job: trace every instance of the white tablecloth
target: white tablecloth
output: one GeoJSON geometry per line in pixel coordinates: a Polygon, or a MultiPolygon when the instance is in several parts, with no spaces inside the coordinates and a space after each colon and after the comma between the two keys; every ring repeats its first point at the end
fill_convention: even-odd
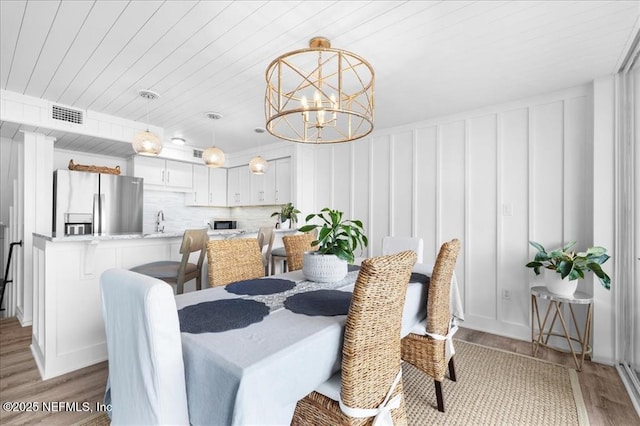
{"type": "MultiPolygon", "coordinates": [[[[342,340],[346,315],[334,316],[305,316],[282,308],[273,311],[261,321],[244,328],[215,333],[190,334],[181,332],[182,338],[190,422],[195,425],[289,424],[297,401],[309,393],[340,369],[342,340]]],[[[404,309],[402,335],[408,334],[412,327],[425,318],[427,287],[420,283],[410,283],[404,309]]],[[[228,292],[222,286],[176,296],[177,309],[207,301],[242,297],[228,292]]],[[[298,282],[304,280],[300,270],[278,276],[298,282]]],[[[426,265],[416,265],[415,271],[431,275],[426,265]]],[[[349,291],[353,290],[353,283],[347,284],[339,290],[349,291]]],[[[354,280],[358,273],[350,273],[354,280]]]]}

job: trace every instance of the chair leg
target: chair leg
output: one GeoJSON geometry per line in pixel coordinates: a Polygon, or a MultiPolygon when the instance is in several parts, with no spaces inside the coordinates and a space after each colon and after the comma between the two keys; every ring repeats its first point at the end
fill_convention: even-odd
{"type": "Polygon", "coordinates": [[[437,402],[438,411],[442,412],[446,411],[444,409],[444,403],[441,385],[441,382],[434,380],[437,402]]]}
{"type": "Polygon", "coordinates": [[[201,277],[199,274],[196,278],[196,290],[201,290],[202,288],[202,282],[201,277]]]}
{"type": "Polygon", "coordinates": [[[456,376],[454,362],[453,357],[451,357],[448,364],[449,374],[451,380],[455,382],[456,380],[456,376]]]}

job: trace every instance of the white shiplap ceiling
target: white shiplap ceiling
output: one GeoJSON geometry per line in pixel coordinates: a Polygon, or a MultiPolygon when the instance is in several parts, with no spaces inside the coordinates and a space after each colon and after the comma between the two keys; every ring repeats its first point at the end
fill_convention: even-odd
{"type": "MultiPolygon", "coordinates": [[[[146,122],[146,101],[138,96],[139,89],[151,89],[162,96],[149,104],[149,122],[165,129],[166,144],[172,136],[183,136],[191,146],[205,148],[211,144],[213,123],[203,115],[208,111],[222,112],[224,118],[216,122],[216,144],[231,153],[277,139],[263,134],[260,142],[252,128],[264,125],[263,99],[265,90],[264,71],[271,60],[285,52],[305,47],[311,37],[319,35],[329,38],[333,46],[359,54],[372,64],[376,73],[375,127],[381,129],[588,83],[597,77],[615,73],[633,36],[640,12],[640,1],[233,1],[1,0],[0,5],[0,88],[75,107],[146,122]]],[[[112,147],[103,140],[52,132],[59,140],[56,147],[122,156],[133,153],[125,143],[112,147]]],[[[2,136],[14,135],[19,126],[2,122],[2,136]]]]}

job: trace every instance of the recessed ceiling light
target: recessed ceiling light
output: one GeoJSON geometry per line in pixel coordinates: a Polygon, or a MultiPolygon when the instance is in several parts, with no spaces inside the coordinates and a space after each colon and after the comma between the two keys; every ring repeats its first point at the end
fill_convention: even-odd
{"type": "Polygon", "coordinates": [[[175,137],[171,139],[172,143],[176,144],[177,145],[184,145],[186,142],[187,141],[183,138],[179,137],[175,137]]]}

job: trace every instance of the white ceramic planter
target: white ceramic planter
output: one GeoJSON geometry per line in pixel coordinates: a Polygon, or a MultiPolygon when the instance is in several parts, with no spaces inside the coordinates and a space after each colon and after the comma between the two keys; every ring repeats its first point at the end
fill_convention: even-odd
{"type": "Polygon", "coordinates": [[[548,290],[553,293],[557,295],[569,297],[573,296],[577,288],[578,283],[577,279],[570,281],[569,282],[568,277],[562,279],[560,274],[550,270],[545,270],[545,283],[548,290]]]}
{"type": "Polygon", "coordinates": [[[308,280],[316,282],[333,282],[342,280],[348,273],[347,262],[334,255],[327,254],[323,254],[313,251],[309,252],[304,252],[303,267],[302,269],[304,277],[308,280]]]}

